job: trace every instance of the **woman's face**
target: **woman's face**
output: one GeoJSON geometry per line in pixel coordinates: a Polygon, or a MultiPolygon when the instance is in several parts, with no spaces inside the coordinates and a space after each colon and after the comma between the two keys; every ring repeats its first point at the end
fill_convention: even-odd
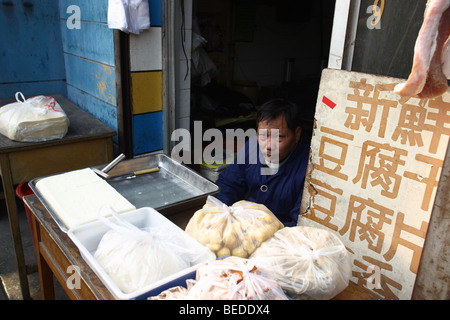
{"type": "Polygon", "coordinates": [[[286,159],[289,154],[294,150],[300,138],[301,132],[301,127],[296,128],[294,133],[287,125],[284,115],[280,115],[279,117],[269,121],[261,120],[258,125],[258,142],[262,153],[267,160],[274,163],[279,163],[286,159]]]}

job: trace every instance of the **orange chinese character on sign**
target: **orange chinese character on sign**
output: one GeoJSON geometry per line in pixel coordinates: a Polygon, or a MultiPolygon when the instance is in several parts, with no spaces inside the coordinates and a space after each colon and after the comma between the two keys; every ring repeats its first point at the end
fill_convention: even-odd
{"type": "Polygon", "coordinates": [[[314,187],[316,194],[312,195],[312,200],[313,206],[311,207],[310,214],[308,218],[314,221],[335,231],[337,231],[338,227],[330,222],[335,214],[336,205],[337,199],[337,195],[342,195],[344,190],[335,188],[323,182],[313,178],[311,178],[310,182],[314,187]],[[325,204],[330,204],[326,206],[325,204]]]}
{"type": "Polygon", "coordinates": [[[342,142],[343,139],[353,141],[354,137],[353,135],[349,134],[322,126],[319,130],[335,137],[333,138],[323,135],[321,138],[319,149],[319,161],[315,164],[314,168],[321,171],[325,172],[338,178],[347,181],[349,177],[341,171],[345,163],[348,147],[348,141],[342,142]]]}
{"type": "Polygon", "coordinates": [[[386,260],[386,261],[390,261],[395,255],[397,251],[399,244],[413,251],[412,260],[410,266],[410,271],[417,274],[419,264],[423,245],[419,245],[410,241],[411,237],[401,237],[402,234],[408,233],[414,235],[423,239],[425,239],[427,228],[428,230],[428,222],[422,222],[420,229],[415,228],[404,223],[405,214],[399,212],[396,219],[391,245],[389,249],[383,256],[386,260]]]}
{"type": "Polygon", "coordinates": [[[425,190],[423,194],[423,198],[422,202],[421,209],[427,211],[429,207],[431,200],[432,194],[435,188],[437,188],[439,175],[438,174],[443,165],[443,160],[436,159],[434,158],[419,154],[415,155],[415,159],[419,161],[430,165],[429,177],[425,177],[423,173],[419,174],[407,171],[404,172],[404,177],[414,180],[421,183],[425,184],[425,190]]]}
{"type": "Polygon", "coordinates": [[[437,112],[428,112],[427,116],[427,120],[430,120],[434,122],[434,124],[424,124],[424,130],[431,131],[433,134],[429,149],[429,152],[435,154],[437,151],[439,144],[442,135],[450,136],[450,127],[448,126],[450,123],[450,102],[444,102],[442,96],[441,96],[429,101],[428,108],[437,110],[437,112]]]}
{"type": "Polygon", "coordinates": [[[347,97],[348,101],[356,102],[356,107],[346,107],[345,111],[348,115],[348,116],[344,124],[344,126],[353,130],[359,130],[361,125],[365,127],[366,132],[371,132],[376,120],[378,109],[381,105],[382,109],[379,124],[378,137],[384,137],[390,108],[397,108],[398,102],[393,100],[381,99],[379,94],[383,91],[391,92],[394,88],[396,84],[378,84],[374,86],[370,84],[367,84],[367,79],[362,78],[359,82],[350,82],[349,87],[354,89],[353,94],[348,94],[347,97]],[[367,109],[363,108],[366,104],[370,107],[367,109]]]}
{"type": "Polygon", "coordinates": [[[399,119],[398,124],[393,133],[392,138],[395,142],[401,137],[400,142],[405,145],[407,141],[411,147],[416,145],[420,147],[424,146],[422,131],[432,131],[432,137],[429,146],[429,152],[435,154],[437,151],[442,135],[450,135],[450,128],[447,126],[450,122],[450,103],[443,101],[442,95],[432,100],[425,99],[421,99],[418,106],[406,103],[412,98],[410,97],[402,97],[399,102],[402,106],[399,119]],[[424,107],[428,101],[428,108],[424,107]],[[431,112],[434,108],[438,112],[431,112]]]}
{"type": "Polygon", "coordinates": [[[377,253],[381,253],[381,251],[385,235],[382,230],[384,223],[391,224],[392,220],[388,216],[392,216],[394,212],[391,210],[375,203],[372,199],[364,199],[354,195],[351,195],[350,197],[345,224],[339,232],[342,236],[350,230],[349,240],[353,242],[355,241],[355,236],[359,235],[359,240],[367,242],[369,249],[377,253]]]}
{"type": "Polygon", "coordinates": [[[367,141],[363,143],[361,155],[356,177],[351,181],[355,184],[361,180],[361,188],[366,189],[369,179],[372,187],[381,186],[381,195],[393,199],[397,197],[402,177],[396,173],[399,165],[404,165],[405,161],[400,158],[407,155],[407,151],[393,147],[387,144],[382,144],[371,141],[367,141]]]}
{"type": "Polygon", "coordinates": [[[415,146],[417,143],[417,146],[421,147],[424,145],[421,133],[423,129],[425,123],[427,110],[424,108],[425,99],[420,100],[419,106],[414,105],[406,103],[410,100],[410,97],[402,97],[398,102],[402,105],[401,110],[398,122],[398,124],[393,133],[392,138],[396,142],[400,136],[401,138],[400,143],[405,145],[408,141],[410,146],[415,146]]]}

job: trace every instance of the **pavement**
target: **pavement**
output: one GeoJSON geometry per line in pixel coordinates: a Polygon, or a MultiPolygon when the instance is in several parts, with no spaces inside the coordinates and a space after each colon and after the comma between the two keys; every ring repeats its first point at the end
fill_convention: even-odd
{"type": "MultiPolygon", "coordinates": [[[[15,255],[10,227],[4,199],[0,199],[0,300],[23,300],[19,280],[15,255]]],[[[37,260],[31,234],[28,224],[23,201],[16,197],[18,208],[19,220],[26,265],[29,270],[28,279],[30,290],[30,295],[33,300],[41,300],[39,277],[37,270],[37,260]]],[[[57,300],[65,300],[69,299],[55,277],[54,281],[55,285],[55,296],[57,300]]]]}

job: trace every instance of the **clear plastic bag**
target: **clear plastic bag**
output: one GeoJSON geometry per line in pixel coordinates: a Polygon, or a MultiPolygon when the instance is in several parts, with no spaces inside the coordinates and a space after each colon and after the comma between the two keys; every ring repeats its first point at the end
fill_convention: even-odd
{"type": "Polygon", "coordinates": [[[35,142],[59,139],[65,136],[68,130],[69,120],[67,116],[63,110],[53,97],[43,96],[37,96],[25,100],[23,93],[17,92],[15,96],[16,102],[0,107],[0,133],[12,140],[24,142],[35,142]]]}
{"type": "Polygon", "coordinates": [[[300,226],[283,228],[275,233],[272,238],[262,244],[250,257],[258,265],[272,271],[276,280],[290,297],[295,298],[330,299],[347,287],[351,274],[351,262],[347,250],[339,238],[332,232],[322,229],[300,226]]]}
{"type": "Polygon", "coordinates": [[[185,287],[180,286],[176,286],[165,290],[156,296],[152,296],[147,298],[147,300],[185,300],[187,299],[188,291],[185,287]]]}
{"type": "Polygon", "coordinates": [[[284,226],[267,207],[263,205],[247,201],[241,201],[237,202],[231,206],[227,206],[217,199],[209,195],[203,209],[197,210],[186,226],[185,231],[216,254],[217,257],[231,255],[246,258],[262,243],[269,238],[279,229],[284,226]]]}
{"type": "MultiPolygon", "coordinates": [[[[185,242],[179,233],[159,228],[151,228],[141,229],[121,218],[111,207],[107,207],[114,219],[107,219],[100,215],[99,219],[105,223],[111,230],[104,234],[94,254],[95,259],[111,278],[121,291],[128,294],[164,278],[197,264],[201,257],[212,253],[205,247],[203,252],[186,247],[185,242]]],[[[106,208],[102,207],[100,211],[106,208]]]]}
{"type": "Polygon", "coordinates": [[[269,273],[255,265],[251,260],[237,257],[230,256],[225,258],[209,262],[199,267],[196,276],[196,281],[188,283],[188,288],[187,299],[218,300],[286,300],[288,299],[281,288],[276,281],[272,279],[269,273]]]}

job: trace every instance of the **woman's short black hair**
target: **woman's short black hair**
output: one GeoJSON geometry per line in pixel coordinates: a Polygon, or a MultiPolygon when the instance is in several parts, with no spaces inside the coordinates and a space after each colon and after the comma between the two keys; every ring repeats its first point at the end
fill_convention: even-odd
{"type": "Polygon", "coordinates": [[[298,106],[294,103],[284,99],[278,98],[266,102],[257,110],[256,125],[258,128],[260,121],[266,121],[268,122],[277,118],[281,115],[284,115],[287,124],[290,130],[295,131],[297,127],[301,126],[300,121],[300,110],[298,106]]]}

